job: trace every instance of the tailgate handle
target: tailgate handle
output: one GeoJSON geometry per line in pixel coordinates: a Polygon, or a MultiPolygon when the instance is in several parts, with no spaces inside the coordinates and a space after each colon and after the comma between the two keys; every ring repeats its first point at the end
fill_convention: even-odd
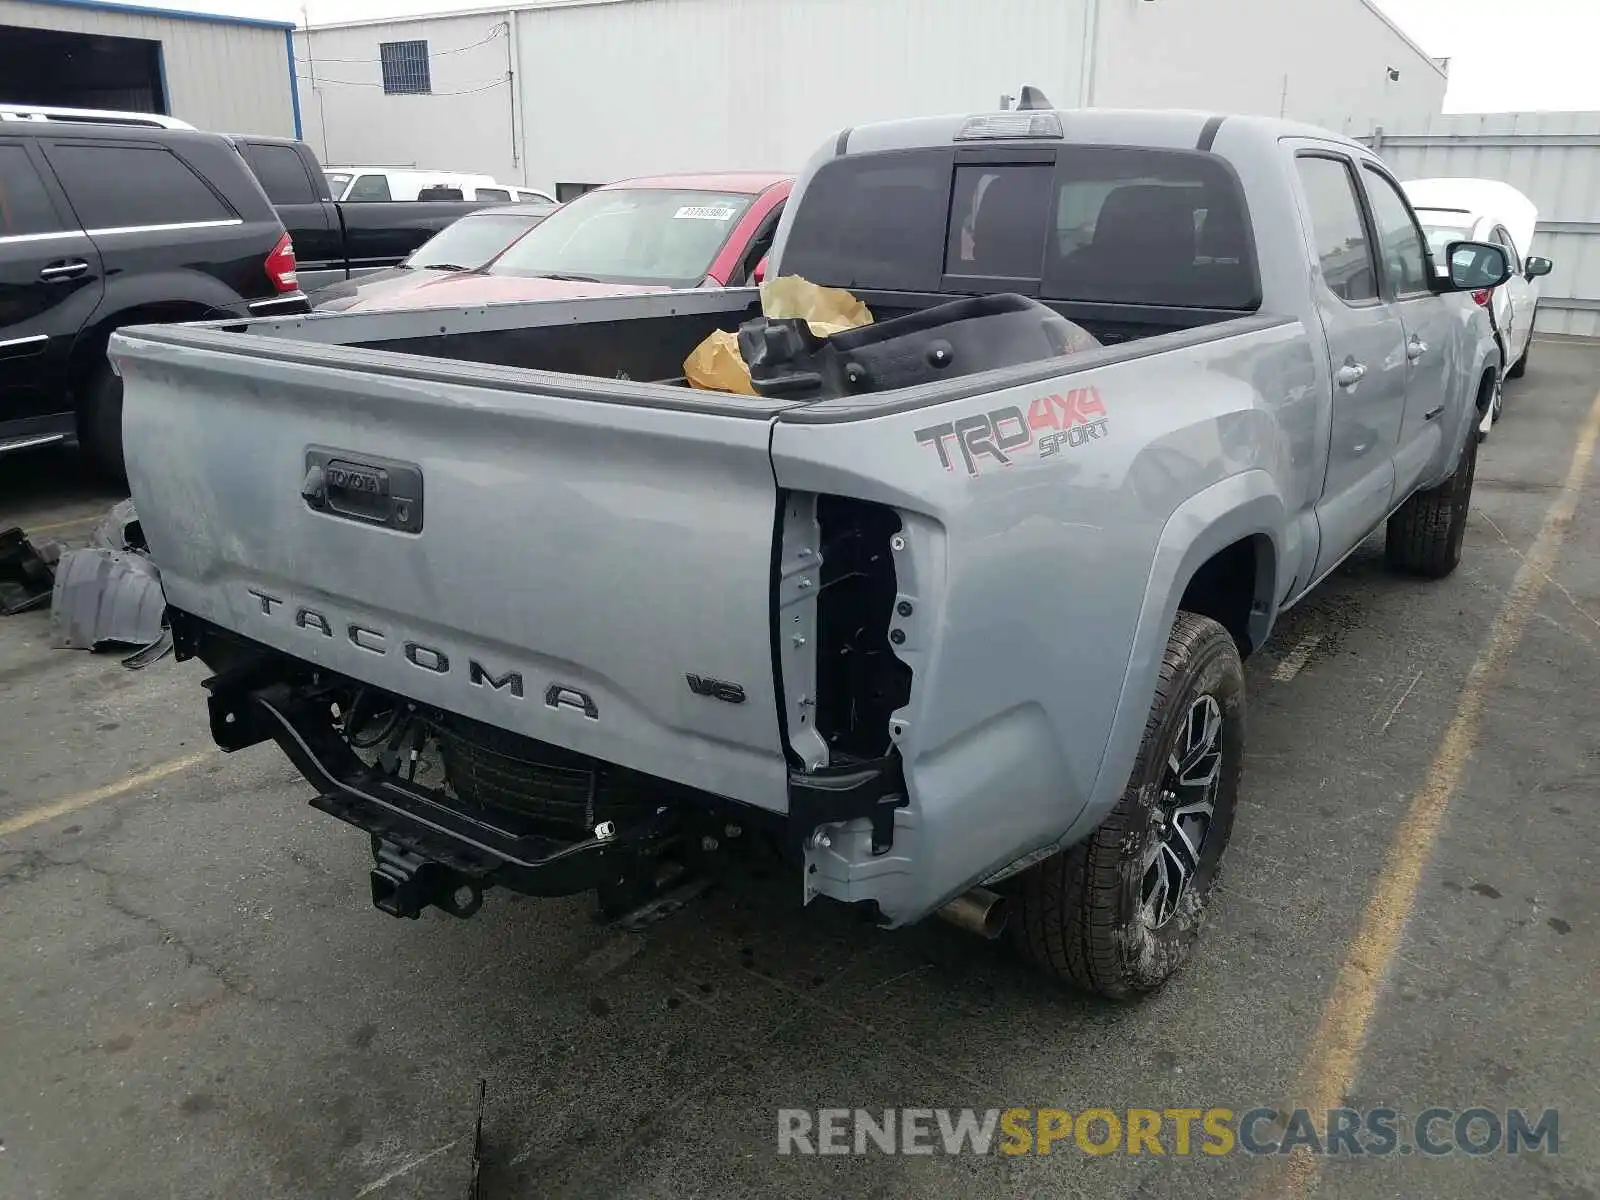
{"type": "Polygon", "coordinates": [[[299,492],[309,509],[329,516],[411,533],[420,533],[423,525],[423,485],[421,468],[415,464],[356,454],[330,448],[312,447],[306,451],[306,470],[299,492]]]}
{"type": "Polygon", "coordinates": [[[313,465],[308,470],[301,488],[301,496],[311,508],[321,511],[326,508],[327,496],[325,469],[320,465],[313,465]]]}

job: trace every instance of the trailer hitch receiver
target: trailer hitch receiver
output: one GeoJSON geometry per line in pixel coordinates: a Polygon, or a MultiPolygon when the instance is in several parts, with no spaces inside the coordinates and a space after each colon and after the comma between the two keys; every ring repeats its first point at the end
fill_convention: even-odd
{"type": "Polygon", "coordinates": [[[443,864],[428,860],[389,841],[375,836],[373,844],[375,862],[370,876],[373,903],[381,911],[395,917],[417,919],[425,907],[432,905],[456,917],[465,919],[475,914],[483,903],[483,889],[480,882],[443,864]]]}

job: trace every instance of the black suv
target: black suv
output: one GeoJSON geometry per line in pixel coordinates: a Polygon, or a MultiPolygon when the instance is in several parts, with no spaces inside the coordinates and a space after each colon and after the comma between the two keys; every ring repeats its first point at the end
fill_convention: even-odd
{"type": "Polygon", "coordinates": [[[104,351],[112,330],[130,324],[308,312],[297,278],[293,244],[259,183],[228,138],[198,131],[172,119],[144,115],[0,107],[0,453],[75,437],[101,466],[121,475],[121,383],[111,370],[104,351]]]}

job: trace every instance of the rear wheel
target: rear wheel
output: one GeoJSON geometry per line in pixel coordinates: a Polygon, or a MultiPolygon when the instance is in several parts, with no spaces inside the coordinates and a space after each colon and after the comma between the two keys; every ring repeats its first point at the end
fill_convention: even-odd
{"type": "Polygon", "coordinates": [[[1232,826],[1241,773],[1244,726],[1244,676],[1237,647],[1225,628],[1208,618],[1181,611],[1169,637],[1154,700],[1135,767],[1120,801],[1090,839],[1028,868],[1016,882],[1018,912],[1012,935],[1023,952],[1045,971],[1080,988],[1114,998],[1130,998],[1160,988],[1186,960],[1198,936],[1232,826]]]}
{"type": "Polygon", "coordinates": [[[1476,439],[1481,442],[1487,439],[1494,426],[1499,421],[1503,404],[1504,385],[1502,381],[1497,381],[1494,386],[1493,397],[1480,418],[1476,431],[1476,439]]]}
{"type": "Polygon", "coordinates": [[[1456,469],[1447,480],[1433,488],[1413,494],[1389,519],[1386,531],[1386,559],[1393,568],[1431,578],[1442,578],[1452,573],[1460,561],[1474,480],[1479,438],[1468,435],[1456,469]]]}
{"type": "Polygon", "coordinates": [[[79,398],[79,442],[97,467],[116,480],[125,481],[126,475],[122,437],[123,382],[112,370],[108,361],[101,361],[83,385],[79,398]]]}

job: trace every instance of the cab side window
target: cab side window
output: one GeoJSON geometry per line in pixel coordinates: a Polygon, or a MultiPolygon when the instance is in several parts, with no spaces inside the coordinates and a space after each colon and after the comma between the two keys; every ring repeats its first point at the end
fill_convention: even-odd
{"type": "Polygon", "coordinates": [[[86,229],[94,230],[230,220],[237,216],[187,163],[162,146],[60,141],[45,148],[68,199],[86,229]]]}
{"type": "Polygon", "coordinates": [[[24,144],[0,144],[0,237],[22,236],[32,234],[58,232],[65,228],[54,208],[24,144]]]}
{"type": "Polygon", "coordinates": [[[1313,247],[1321,266],[1324,283],[1333,294],[1350,305],[1370,302],[1378,299],[1377,276],[1365,225],[1347,159],[1322,155],[1300,155],[1295,162],[1309,210],[1313,247]]]}
{"type": "Polygon", "coordinates": [[[1388,177],[1370,166],[1363,166],[1363,173],[1379,242],[1381,265],[1394,295],[1399,298],[1430,294],[1427,243],[1399,189],[1388,177]]]}

